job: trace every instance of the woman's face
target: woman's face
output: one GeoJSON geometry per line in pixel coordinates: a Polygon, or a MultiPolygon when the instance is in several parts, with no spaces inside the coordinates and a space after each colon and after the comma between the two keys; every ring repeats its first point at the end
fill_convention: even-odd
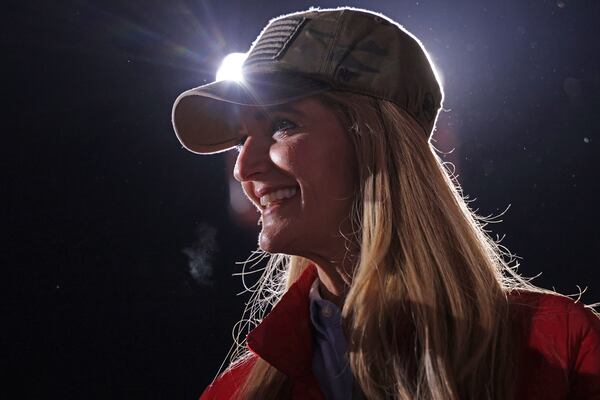
{"type": "Polygon", "coordinates": [[[244,107],[241,111],[241,123],[247,137],[240,150],[234,170],[234,176],[242,185],[244,192],[261,213],[262,225],[259,241],[260,248],[269,252],[303,256],[310,259],[321,258],[332,261],[344,255],[344,241],[340,232],[348,233],[348,218],[353,200],[355,169],[355,157],[349,137],[333,113],[315,98],[308,98],[282,105],[264,108],[258,107],[244,107]]]}

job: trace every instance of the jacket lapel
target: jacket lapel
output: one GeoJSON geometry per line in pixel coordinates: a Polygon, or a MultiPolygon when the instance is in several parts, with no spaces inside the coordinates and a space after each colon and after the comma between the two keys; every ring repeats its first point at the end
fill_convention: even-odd
{"type": "Polygon", "coordinates": [[[294,284],[287,291],[271,311],[257,327],[248,334],[247,341],[248,345],[251,350],[279,370],[293,379],[311,378],[312,374],[313,338],[309,307],[309,290],[317,275],[315,266],[310,264],[294,284]]]}

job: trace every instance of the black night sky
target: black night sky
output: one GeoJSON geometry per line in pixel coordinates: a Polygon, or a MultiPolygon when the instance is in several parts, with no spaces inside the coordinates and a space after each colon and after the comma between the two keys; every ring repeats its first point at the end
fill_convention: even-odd
{"type": "Polygon", "coordinates": [[[223,55],[246,50],[270,17],[315,6],[349,5],[377,10],[399,21],[424,42],[442,76],[447,98],[435,138],[446,159],[455,163],[463,189],[481,215],[498,215],[510,205],[500,224],[490,225],[494,235],[507,235],[502,243],[521,258],[520,272],[541,286],[572,294],[587,286],[584,303],[600,302],[599,170],[597,164],[600,153],[600,2],[595,0],[419,1],[199,1],[68,1],[9,2],[5,7],[2,30],[4,101],[3,212],[5,239],[2,254],[3,284],[2,365],[7,386],[25,399],[195,399],[213,378],[231,345],[231,328],[240,317],[246,296],[235,296],[242,290],[236,262],[244,260],[256,246],[256,226],[237,223],[230,209],[227,156],[200,157],[183,150],[172,131],[170,116],[173,100],[181,91],[212,80],[223,55]],[[211,273],[197,267],[198,260],[213,267],[211,273]]]}

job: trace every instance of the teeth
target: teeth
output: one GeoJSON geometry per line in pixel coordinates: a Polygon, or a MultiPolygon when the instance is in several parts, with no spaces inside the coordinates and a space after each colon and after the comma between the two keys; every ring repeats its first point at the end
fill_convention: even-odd
{"type": "Polygon", "coordinates": [[[297,190],[294,186],[294,188],[288,188],[275,191],[267,194],[260,197],[260,202],[261,206],[265,207],[270,203],[274,201],[285,199],[293,197],[296,194],[297,190]]]}

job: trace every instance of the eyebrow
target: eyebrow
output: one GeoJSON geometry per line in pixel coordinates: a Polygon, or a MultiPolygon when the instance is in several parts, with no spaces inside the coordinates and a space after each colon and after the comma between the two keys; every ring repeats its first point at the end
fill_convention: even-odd
{"type": "Polygon", "coordinates": [[[294,115],[301,118],[305,118],[306,114],[300,110],[288,104],[280,104],[282,105],[267,106],[258,111],[254,112],[254,118],[258,121],[262,121],[266,119],[271,119],[269,115],[276,113],[285,113],[294,115]]]}

